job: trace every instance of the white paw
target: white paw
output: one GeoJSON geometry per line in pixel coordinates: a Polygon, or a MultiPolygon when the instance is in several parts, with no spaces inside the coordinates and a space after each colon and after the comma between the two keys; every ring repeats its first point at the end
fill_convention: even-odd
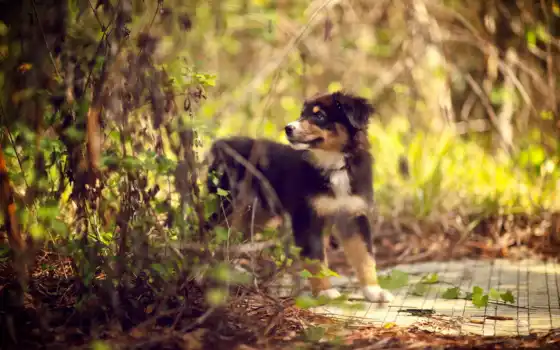
{"type": "Polygon", "coordinates": [[[383,289],[377,285],[371,285],[369,286],[363,287],[362,291],[364,296],[369,302],[376,303],[391,302],[395,297],[388,291],[383,289]]]}
{"type": "Polygon", "coordinates": [[[341,297],[342,294],[336,289],[334,288],[329,288],[331,289],[324,290],[319,292],[318,294],[319,298],[320,296],[324,296],[330,299],[335,299],[341,297]]]}

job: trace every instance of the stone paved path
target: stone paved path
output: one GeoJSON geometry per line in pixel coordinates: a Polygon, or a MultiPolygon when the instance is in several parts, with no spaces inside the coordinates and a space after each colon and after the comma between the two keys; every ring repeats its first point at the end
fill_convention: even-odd
{"type": "Polygon", "coordinates": [[[379,273],[387,273],[394,269],[409,273],[409,286],[394,290],[395,300],[389,305],[381,306],[364,301],[353,280],[346,277],[332,277],[332,281],[341,291],[350,295],[351,299],[347,304],[353,308],[329,306],[313,309],[317,313],[347,320],[352,322],[369,323],[388,326],[394,324],[401,326],[415,325],[420,328],[445,334],[512,335],[525,335],[531,332],[547,331],[553,328],[560,328],[560,264],[533,260],[514,262],[506,260],[485,261],[464,260],[458,261],[414,264],[397,266],[379,273]],[[441,297],[445,290],[457,286],[463,291],[472,291],[472,286],[479,286],[487,292],[491,287],[501,291],[510,290],[515,298],[515,304],[494,303],[490,302],[486,307],[478,308],[465,299],[445,299],[441,297]],[[422,277],[431,273],[438,273],[439,283],[427,285],[423,296],[414,295],[415,285],[422,277]]]}

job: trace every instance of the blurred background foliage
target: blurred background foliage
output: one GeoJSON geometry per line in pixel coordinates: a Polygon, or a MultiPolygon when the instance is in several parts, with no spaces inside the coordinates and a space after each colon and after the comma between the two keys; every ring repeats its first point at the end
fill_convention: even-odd
{"type": "Polygon", "coordinates": [[[207,90],[209,98],[197,115],[200,121],[211,120],[208,129],[213,137],[240,133],[252,136],[264,136],[284,141],[282,127],[297,118],[302,100],[320,91],[346,89],[371,99],[377,110],[370,131],[373,152],[377,161],[375,182],[379,207],[386,212],[410,210],[421,216],[461,207],[467,210],[522,211],[553,208],[559,204],[556,189],[558,184],[559,84],[558,80],[560,17],[558,4],[553,1],[481,2],[433,1],[313,1],[309,3],[290,1],[218,1],[196,3],[193,30],[189,35],[190,61],[195,70],[215,73],[215,87],[207,90]],[[410,179],[398,176],[400,156],[408,158],[410,179]]]}
{"type": "MultiPolygon", "coordinates": [[[[207,236],[201,228],[208,209],[193,173],[214,138],[238,134],[284,140],[284,124],[297,119],[303,99],[319,92],[343,89],[369,98],[377,108],[368,133],[375,158],[375,184],[378,211],[385,217],[445,221],[452,212],[466,218],[466,231],[472,230],[469,219],[508,214],[536,214],[556,212],[560,204],[557,187],[560,183],[560,6],[557,1],[372,0],[219,0],[205,1],[67,0],[1,0],[0,25],[1,148],[13,196],[3,195],[3,232],[19,252],[47,247],[73,259],[71,265],[85,288],[93,283],[106,283],[109,290],[146,273],[150,282],[173,279],[188,266],[216,265],[211,286],[240,282],[214,261],[215,255],[197,252],[187,256],[168,245],[171,241],[203,243],[204,248],[233,243],[235,238],[223,230],[207,236]],[[17,204],[17,220],[7,220],[11,199],[17,204]],[[9,224],[15,223],[21,236],[33,239],[18,240],[9,224]]],[[[207,302],[218,305],[223,297],[213,289],[207,302]]],[[[111,302],[116,309],[118,299],[112,295],[111,302]]]]}

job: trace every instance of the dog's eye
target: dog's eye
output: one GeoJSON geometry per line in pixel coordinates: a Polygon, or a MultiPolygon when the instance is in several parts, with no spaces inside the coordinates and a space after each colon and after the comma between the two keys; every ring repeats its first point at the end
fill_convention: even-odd
{"type": "Polygon", "coordinates": [[[316,122],[319,123],[324,123],[327,121],[326,114],[323,110],[319,110],[318,112],[314,113],[313,117],[316,122]]]}

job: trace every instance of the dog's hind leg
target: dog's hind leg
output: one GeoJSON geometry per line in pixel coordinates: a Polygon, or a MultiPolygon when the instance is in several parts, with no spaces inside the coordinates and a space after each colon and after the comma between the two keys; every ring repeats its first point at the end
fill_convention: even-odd
{"type": "Polygon", "coordinates": [[[370,222],[366,216],[360,215],[361,216],[345,219],[348,225],[338,223],[335,232],[343,248],[347,261],[355,271],[361,288],[365,298],[371,302],[389,302],[393,300],[393,295],[388,291],[383,289],[379,286],[373,249],[373,245],[370,222]],[[347,220],[350,219],[349,224],[347,220]]]}

